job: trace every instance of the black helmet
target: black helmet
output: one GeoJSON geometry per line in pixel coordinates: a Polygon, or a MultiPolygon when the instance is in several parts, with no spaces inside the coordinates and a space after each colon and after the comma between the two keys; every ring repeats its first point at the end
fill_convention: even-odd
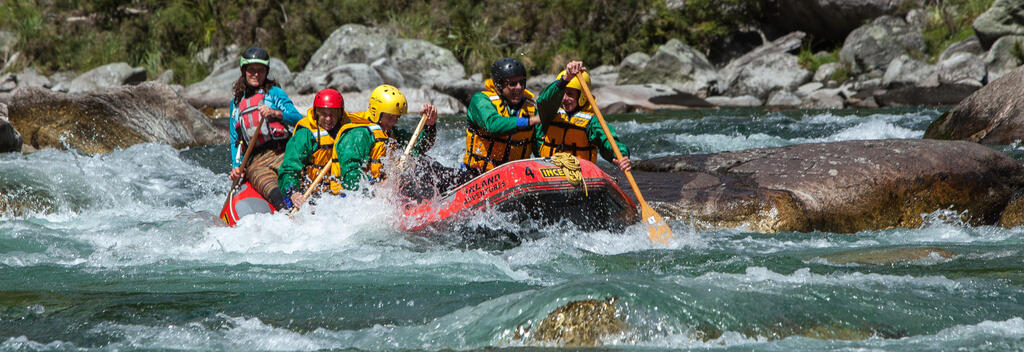
{"type": "Polygon", "coordinates": [[[251,47],[246,50],[243,53],[240,60],[240,67],[244,68],[247,64],[258,63],[267,66],[268,70],[270,66],[269,61],[270,58],[268,53],[264,49],[257,47],[251,47]]]}
{"type": "Polygon", "coordinates": [[[507,78],[518,76],[526,77],[526,71],[524,65],[518,59],[512,58],[503,58],[494,62],[491,68],[491,80],[497,85],[500,90],[507,78]]]}

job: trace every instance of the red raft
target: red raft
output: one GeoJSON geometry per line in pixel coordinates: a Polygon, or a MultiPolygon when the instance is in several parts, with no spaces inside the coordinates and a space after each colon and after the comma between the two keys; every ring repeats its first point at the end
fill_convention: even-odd
{"type": "Polygon", "coordinates": [[[268,202],[246,181],[236,192],[229,202],[224,206],[220,214],[220,218],[230,226],[234,226],[240,218],[251,214],[262,213],[273,213],[276,209],[268,202]]]}
{"type": "Polygon", "coordinates": [[[428,231],[449,230],[460,227],[472,213],[486,209],[493,209],[510,215],[513,221],[539,221],[545,224],[551,224],[567,221],[584,230],[603,229],[620,230],[637,222],[638,217],[635,203],[625,195],[612,178],[593,163],[580,159],[581,172],[587,187],[572,185],[566,178],[562,169],[544,158],[522,160],[506,163],[487,172],[448,192],[437,201],[407,205],[399,229],[406,231],[428,231]]]}

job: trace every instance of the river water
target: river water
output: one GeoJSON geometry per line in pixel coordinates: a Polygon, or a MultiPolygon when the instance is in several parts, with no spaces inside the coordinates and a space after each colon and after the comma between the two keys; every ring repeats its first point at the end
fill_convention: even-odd
{"type": "MultiPolygon", "coordinates": [[[[216,217],[227,191],[227,146],[175,150],[164,145],[145,144],[103,155],[47,150],[28,155],[0,154],[0,239],[0,351],[267,350],[479,350],[493,348],[533,349],[541,343],[514,338],[517,327],[535,327],[552,310],[570,301],[613,297],[626,329],[602,339],[606,348],[626,350],[888,350],[1024,350],[1024,230],[951,223],[942,211],[924,215],[923,227],[843,234],[817,232],[764,234],[737,229],[697,231],[673,220],[674,240],[667,246],[650,244],[643,226],[631,226],[624,233],[584,232],[558,226],[536,228],[540,235],[516,245],[483,245],[410,237],[391,228],[397,217],[387,201],[360,196],[322,200],[312,214],[307,208],[292,219],[282,214],[248,216],[235,228],[222,227],[216,217]],[[830,259],[848,252],[932,248],[955,252],[951,258],[936,255],[884,265],[859,264],[830,259]]],[[[817,142],[888,138],[918,138],[942,110],[922,109],[855,111],[812,111],[718,110],[616,115],[610,119],[637,160],[683,153],[706,153],[817,142]]],[[[438,145],[428,154],[451,167],[464,146],[463,119],[443,117],[438,145]]],[[[512,223],[493,213],[468,219],[499,231],[536,225],[512,223]]],[[[1020,159],[1020,146],[995,147],[1020,159]]]]}

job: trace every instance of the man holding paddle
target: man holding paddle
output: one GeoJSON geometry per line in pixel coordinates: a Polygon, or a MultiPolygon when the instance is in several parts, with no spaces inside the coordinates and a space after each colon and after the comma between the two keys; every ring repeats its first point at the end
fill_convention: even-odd
{"type": "MultiPolygon", "coordinates": [[[[405,97],[396,87],[389,85],[381,85],[374,89],[370,95],[368,111],[350,114],[350,122],[341,127],[335,149],[337,168],[332,168],[333,176],[339,179],[344,190],[357,190],[361,179],[365,173],[373,183],[384,178],[383,161],[395,142],[416,140],[417,136],[394,127],[400,116],[407,113],[407,102],[405,97]]],[[[422,137],[416,142],[416,149],[421,155],[433,146],[436,134],[436,126],[437,110],[432,104],[424,104],[419,112],[423,119],[422,137]]]]}
{"type": "Polygon", "coordinates": [[[314,99],[314,106],[307,111],[307,116],[298,122],[293,135],[287,143],[283,162],[278,170],[278,186],[285,194],[285,202],[288,207],[301,206],[306,200],[307,196],[301,193],[302,188],[313,190],[328,190],[334,193],[341,192],[341,186],[337,179],[331,179],[325,187],[319,187],[320,174],[331,168],[336,138],[342,125],[349,121],[345,117],[343,95],[336,90],[328,88],[317,93],[314,99]]]}
{"type": "Polygon", "coordinates": [[[586,85],[590,85],[590,75],[585,71],[579,72],[578,76],[562,71],[558,76],[558,82],[566,82],[560,108],[551,116],[540,116],[545,122],[535,127],[535,153],[541,157],[548,157],[560,152],[565,152],[596,163],[598,154],[625,172],[631,169],[629,152],[625,145],[615,140],[618,136],[609,124],[608,128],[612,138],[608,138],[595,117],[594,111],[596,103],[583,96],[581,79],[586,85]],[[611,146],[613,140],[624,157],[616,158],[611,146]]]}

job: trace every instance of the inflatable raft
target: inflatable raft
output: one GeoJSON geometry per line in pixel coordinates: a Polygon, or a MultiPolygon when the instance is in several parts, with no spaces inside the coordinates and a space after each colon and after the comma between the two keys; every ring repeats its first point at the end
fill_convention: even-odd
{"type": "Polygon", "coordinates": [[[403,231],[435,231],[456,229],[473,213],[488,209],[510,214],[512,221],[539,221],[545,224],[568,222],[582,229],[606,229],[619,230],[637,222],[638,216],[635,203],[625,195],[612,178],[593,163],[579,159],[581,173],[587,188],[572,185],[561,168],[545,158],[537,158],[509,162],[491,170],[446,193],[437,201],[406,204],[399,227],[403,231]]]}
{"type": "Polygon", "coordinates": [[[248,180],[238,189],[231,199],[222,209],[219,217],[230,226],[234,226],[240,218],[251,214],[262,213],[273,213],[276,209],[251,187],[248,180]]]}

